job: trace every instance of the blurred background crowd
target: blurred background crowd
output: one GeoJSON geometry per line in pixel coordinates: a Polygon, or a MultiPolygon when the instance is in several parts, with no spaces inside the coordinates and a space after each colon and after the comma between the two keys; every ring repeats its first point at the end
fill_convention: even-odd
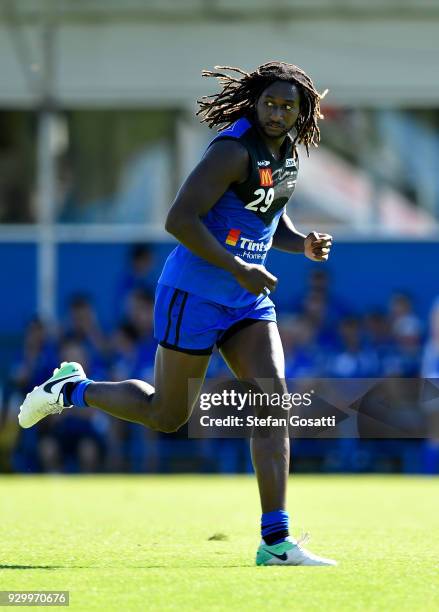
{"type": "MultiPolygon", "coordinates": [[[[152,432],[139,425],[124,422],[92,409],[74,409],[64,412],[62,416],[45,419],[37,427],[27,430],[18,430],[17,409],[27,392],[50,376],[54,367],[62,361],[79,361],[91,379],[116,381],[135,377],[152,382],[156,344],[153,333],[154,286],[150,273],[154,266],[154,248],[140,243],[132,248],[126,270],[116,283],[117,290],[115,325],[112,329],[104,330],[91,299],[82,293],[71,296],[65,318],[54,326],[47,326],[37,318],[31,319],[24,333],[22,344],[14,357],[2,390],[0,442],[1,468],[8,471],[29,472],[101,472],[110,471],[147,472],[204,471],[239,472],[252,470],[246,440],[188,440],[186,428],[172,435],[152,432]]],[[[287,378],[333,378],[418,377],[439,378],[439,299],[432,305],[429,322],[424,325],[409,294],[402,292],[394,293],[389,302],[374,310],[358,314],[332,292],[330,275],[322,266],[311,267],[304,293],[290,308],[279,313],[279,326],[285,352],[287,378]]],[[[298,470],[349,471],[397,471],[439,473],[439,440],[399,440],[387,441],[343,439],[339,440],[296,440],[293,460],[298,470]]],[[[214,352],[208,371],[209,377],[230,375],[219,353],[214,352]]]]}

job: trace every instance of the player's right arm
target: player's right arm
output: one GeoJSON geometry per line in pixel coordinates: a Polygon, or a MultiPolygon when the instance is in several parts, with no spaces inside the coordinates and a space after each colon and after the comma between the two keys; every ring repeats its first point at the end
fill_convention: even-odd
{"type": "Polygon", "coordinates": [[[168,214],[165,227],[167,231],[176,237],[180,242],[194,253],[214,265],[230,272],[243,287],[255,295],[260,295],[266,287],[273,292],[278,280],[261,265],[248,264],[225,249],[209,231],[201,220],[233,183],[243,182],[248,176],[249,158],[247,150],[240,144],[232,140],[221,140],[211,145],[202,159],[188,177],[180,189],[168,214]]]}

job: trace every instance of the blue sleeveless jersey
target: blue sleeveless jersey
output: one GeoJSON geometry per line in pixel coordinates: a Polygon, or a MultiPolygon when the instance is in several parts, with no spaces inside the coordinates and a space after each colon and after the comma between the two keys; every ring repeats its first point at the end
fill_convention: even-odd
{"type": "MultiPolygon", "coordinates": [[[[249,174],[245,182],[232,184],[217,202],[201,220],[224,248],[248,263],[264,264],[281,215],[294,190],[298,169],[298,160],[293,154],[291,138],[288,136],[284,145],[284,154],[279,160],[275,159],[256,129],[248,119],[242,118],[216,136],[209,145],[221,139],[234,139],[247,148],[250,157],[249,174]]],[[[158,283],[186,291],[226,306],[239,308],[255,301],[257,297],[240,286],[230,272],[213,265],[193,253],[180,243],[171,253],[167,259],[158,283]]]]}

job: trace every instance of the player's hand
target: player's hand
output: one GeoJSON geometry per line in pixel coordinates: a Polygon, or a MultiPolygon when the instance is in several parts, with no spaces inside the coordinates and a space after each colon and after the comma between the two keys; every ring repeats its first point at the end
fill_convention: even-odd
{"type": "Polygon", "coordinates": [[[245,262],[238,257],[234,257],[235,260],[238,265],[233,273],[234,276],[240,285],[247,290],[255,295],[259,295],[265,292],[267,289],[271,292],[275,290],[278,280],[275,276],[268,272],[263,265],[253,264],[249,264],[245,262]]]}
{"type": "Polygon", "coordinates": [[[323,262],[321,261],[327,261],[329,256],[330,250],[332,246],[332,236],[325,233],[320,233],[313,231],[305,238],[304,247],[304,255],[313,261],[323,262]]]}

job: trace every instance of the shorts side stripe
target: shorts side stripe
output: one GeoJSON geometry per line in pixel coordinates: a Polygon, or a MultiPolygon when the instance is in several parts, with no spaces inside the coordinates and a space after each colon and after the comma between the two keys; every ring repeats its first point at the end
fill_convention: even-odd
{"type": "Polygon", "coordinates": [[[168,311],[167,315],[168,319],[166,331],[164,339],[164,342],[167,342],[170,330],[171,322],[171,317],[172,309],[173,307],[178,294],[179,289],[175,289],[169,304],[168,311]]]}
{"type": "Polygon", "coordinates": [[[180,310],[178,317],[176,328],[175,343],[176,346],[178,346],[179,340],[180,331],[183,314],[183,313],[186,303],[188,297],[188,293],[184,291],[184,298],[183,298],[180,310]]]}

